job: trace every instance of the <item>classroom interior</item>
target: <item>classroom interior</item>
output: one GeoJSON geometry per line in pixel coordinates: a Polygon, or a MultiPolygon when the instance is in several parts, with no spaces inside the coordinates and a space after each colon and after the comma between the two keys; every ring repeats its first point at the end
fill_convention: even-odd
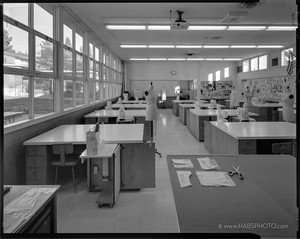
{"type": "Polygon", "coordinates": [[[296,127],[296,30],[298,26],[296,1],[268,0],[253,1],[230,1],[221,3],[181,2],[118,2],[4,3],[1,7],[3,14],[3,84],[1,181],[7,190],[1,192],[3,225],[1,233],[93,234],[112,233],[122,234],[135,233],[176,236],[180,232],[212,235],[222,238],[223,233],[233,237],[242,238],[252,233],[253,238],[298,238],[298,213],[296,193],[296,166],[297,150],[296,127]],[[149,117],[149,110],[152,106],[149,99],[153,96],[157,112],[149,117]],[[212,180],[206,185],[203,178],[212,180]]]}

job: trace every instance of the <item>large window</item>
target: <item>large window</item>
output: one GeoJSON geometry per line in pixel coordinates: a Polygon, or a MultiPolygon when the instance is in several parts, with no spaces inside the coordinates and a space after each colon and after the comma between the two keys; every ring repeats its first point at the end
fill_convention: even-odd
{"type": "Polygon", "coordinates": [[[215,75],[216,73],[216,81],[219,81],[220,79],[220,70],[219,70],[217,71],[216,71],[215,75]]]}
{"type": "Polygon", "coordinates": [[[53,16],[45,10],[38,5],[39,4],[34,4],[34,29],[52,38],[53,38],[53,16]]]}
{"type": "Polygon", "coordinates": [[[249,60],[245,60],[244,62],[243,60],[243,72],[248,72],[249,70],[249,60]]]}
{"type": "Polygon", "coordinates": [[[259,59],[259,70],[262,70],[267,69],[267,55],[262,55],[264,56],[260,56],[259,59]]]}
{"type": "Polygon", "coordinates": [[[83,59],[82,55],[77,54],[76,57],[76,76],[80,78],[84,77],[83,76],[83,59]]]}
{"type": "Polygon", "coordinates": [[[72,35],[73,33],[71,28],[64,24],[63,27],[64,40],[63,44],[67,46],[67,47],[71,47],[72,48],[73,46],[72,41],[73,43],[73,39],[72,35]]]}
{"type": "Polygon", "coordinates": [[[54,52],[54,44],[49,41],[48,41],[36,36],[36,51],[35,49],[36,56],[35,54],[36,69],[37,71],[48,72],[53,72],[54,68],[53,62],[54,52]]]}
{"type": "Polygon", "coordinates": [[[227,68],[224,68],[224,78],[228,78],[229,76],[229,67],[225,67],[227,68]]]}
{"type": "Polygon", "coordinates": [[[81,36],[77,33],[75,34],[76,38],[76,50],[82,53],[83,51],[83,40],[82,36],[81,36]]]}
{"type": "Polygon", "coordinates": [[[64,109],[68,109],[73,107],[73,81],[71,80],[64,80],[64,88],[63,92],[64,100],[64,109]]]}
{"type": "Polygon", "coordinates": [[[208,81],[211,82],[213,81],[213,73],[210,73],[208,76],[208,81]]]}
{"type": "Polygon", "coordinates": [[[4,3],[3,13],[7,16],[12,18],[25,25],[28,26],[28,9],[29,4],[27,3],[4,3]]]}
{"type": "Polygon", "coordinates": [[[257,71],[258,69],[258,57],[254,57],[256,58],[252,58],[251,61],[251,71],[257,71]]]}
{"type": "Polygon", "coordinates": [[[288,65],[288,61],[291,59],[289,59],[290,57],[290,52],[294,53],[293,52],[293,48],[287,48],[289,49],[285,49],[281,51],[281,66],[285,66],[288,65]]]}
{"type": "Polygon", "coordinates": [[[34,113],[35,117],[41,116],[45,114],[48,114],[54,112],[54,107],[53,86],[53,79],[41,78],[35,78],[34,81],[34,113]]]}
{"type": "Polygon", "coordinates": [[[73,74],[73,56],[72,51],[70,51],[66,49],[64,49],[64,62],[63,60],[64,64],[63,71],[65,75],[66,76],[70,76],[70,78],[73,74]]]}

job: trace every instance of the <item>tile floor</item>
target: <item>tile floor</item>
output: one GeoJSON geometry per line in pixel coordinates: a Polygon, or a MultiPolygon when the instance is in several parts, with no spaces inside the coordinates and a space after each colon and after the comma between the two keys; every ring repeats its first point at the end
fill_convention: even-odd
{"type": "Polygon", "coordinates": [[[95,202],[98,196],[98,192],[88,192],[86,188],[86,180],[78,185],[78,192],[74,193],[73,189],[64,189],[59,192],[57,198],[57,210],[58,226],[57,231],[60,233],[174,233],[179,232],[175,206],[166,161],[166,156],[174,154],[210,154],[204,147],[204,143],[200,142],[189,132],[188,128],[179,121],[179,117],[174,116],[171,109],[159,109],[159,113],[157,125],[157,133],[155,136],[156,147],[163,157],[156,156],[156,187],[151,189],[143,189],[139,191],[121,192],[116,205],[112,208],[98,208],[95,202]]]}

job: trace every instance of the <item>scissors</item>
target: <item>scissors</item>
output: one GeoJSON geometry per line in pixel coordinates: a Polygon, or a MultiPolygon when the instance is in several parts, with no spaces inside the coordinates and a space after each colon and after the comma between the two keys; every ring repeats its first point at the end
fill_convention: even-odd
{"type": "Polygon", "coordinates": [[[233,165],[232,168],[235,170],[233,171],[228,172],[229,175],[232,176],[235,174],[239,174],[238,175],[240,179],[244,179],[244,178],[239,169],[239,165],[236,169],[233,165]]]}

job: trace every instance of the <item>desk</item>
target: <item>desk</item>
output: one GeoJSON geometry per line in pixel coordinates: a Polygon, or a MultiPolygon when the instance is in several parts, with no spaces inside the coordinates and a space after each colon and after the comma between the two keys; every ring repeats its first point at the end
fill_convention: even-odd
{"type": "MultiPolygon", "coordinates": [[[[144,140],[144,124],[105,124],[100,126],[100,132],[106,144],[121,144],[121,156],[122,166],[121,170],[122,180],[122,189],[137,189],[151,187],[155,187],[155,144],[145,143],[144,140]]],[[[95,126],[86,124],[84,125],[62,125],[26,141],[23,143],[26,148],[26,180],[27,184],[49,184],[53,181],[50,162],[53,156],[51,152],[51,145],[56,144],[72,143],[74,146],[74,155],[79,156],[86,147],[86,132],[91,128],[95,126]]]]}
{"type": "MultiPolygon", "coordinates": [[[[195,108],[195,104],[179,104],[179,119],[185,126],[187,121],[188,120],[190,119],[186,119],[189,117],[188,113],[189,109],[193,109],[195,108]]],[[[211,108],[211,104],[209,103],[205,103],[201,105],[200,108],[203,109],[207,108],[211,108]]],[[[217,104],[217,108],[218,107],[224,108],[225,106],[217,104]]]]}
{"type": "Polygon", "coordinates": [[[4,122],[5,124],[7,119],[9,123],[13,123],[15,121],[15,117],[20,116],[26,113],[22,111],[20,112],[4,112],[4,122]]]}
{"type": "Polygon", "coordinates": [[[118,100],[117,104],[138,104],[136,103],[141,104],[147,104],[146,100],[139,100],[138,102],[134,100],[123,100],[119,102],[118,100]]]}
{"type": "MultiPolygon", "coordinates": [[[[296,124],[285,122],[213,122],[209,122],[206,127],[212,126],[210,130],[206,131],[204,145],[214,154],[271,154],[272,152],[271,147],[272,143],[281,142],[293,142],[295,145],[296,135],[296,124]]],[[[296,147],[294,147],[294,157],[296,154],[296,147]]]]}
{"type": "Polygon", "coordinates": [[[225,233],[254,233],[266,237],[282,238],[287,236],[296,238],[297,225],[296,188],[296,159],[287,155],[198,155],[168,155],[167,160],[170,178],[175,202],[179,226],[181,233],[210,233],[214,232],[225,233]],[[214,158],[219,165],[221,170],[227,172],[232,170],[232,165],[238,165],[245,178],[241,181],[235,175],[232,178],[236,185],[235,187],[205,187],[201,185],[199,180],[196,175],[195,171],[201,169],[196,157],[207,157],[214,158]],[[177,170],[188,170],[192,172],[190,179],[193,186],[185,188],[180,188],[176,171],[171,161],[172,158],[190,158],[195,168],[177,170]],[[287,224],[288,228],[279,229],[265,228],[226,228],[225,225],[235,225],[246,226],[249,223],[257,223],[265,226],[265,223],[274,223],[279,226],[287,224]]]}
{"type": "Polygon", "coordinates": [[[122,106],[123,106],[125,110],[132,110],[136,109],[135,110],[139,109],[141,110],[145,110],[147,106],[147,104],[114,104],[110,107],[112,107],[112,109],[117,109],[117,110],[122,106]]]}
{"type": "MultiPolygon", "coordinates": [[[[202,110],[190,109],[188,112],[189,116],[187,116],[187,126],[190,131],[199,141],[203,141],[204,139],[204,121],[213,121],[217,120],[217,110],[210,109],[208,110],[202,110]]],[[[230,121],[230,117],[238,115],[238,111],[235,109],[227,109],[222,111],[227,111],[229,119],[230,121]]],[[[257,114],[249,112],[249,116],[254,117],[258,116],[257,114]]]]}
{"type": "Polygon", "coordinates": [[[57,233],[57,221],[56,194],[60,187],[61,186],[55,185],[41,185],[37,186],[27,185],[12,185],[11,191],[8,192],[4,197],[4,213],[3,217],[4,223],[3,232],[6,233],[57,233]],[[38,189],[34,196],[35,204],[31,208],[32,215],[22,221],[18,218],[12,216],[13,214],[6,214],[5,212],[12,204],[16,205],[17,199],[29,190],[33,190],[38,189]],[[52,190],[46,194],[39,191],[40,190],[48,190],[52,190]]]}
{"type": "Polygon", "coordinates": [[[172,100],[172,109],[173,113],[175,116],[179,116],[179,104],[191,104],[195,103],[195,100],[172,100]]]}

